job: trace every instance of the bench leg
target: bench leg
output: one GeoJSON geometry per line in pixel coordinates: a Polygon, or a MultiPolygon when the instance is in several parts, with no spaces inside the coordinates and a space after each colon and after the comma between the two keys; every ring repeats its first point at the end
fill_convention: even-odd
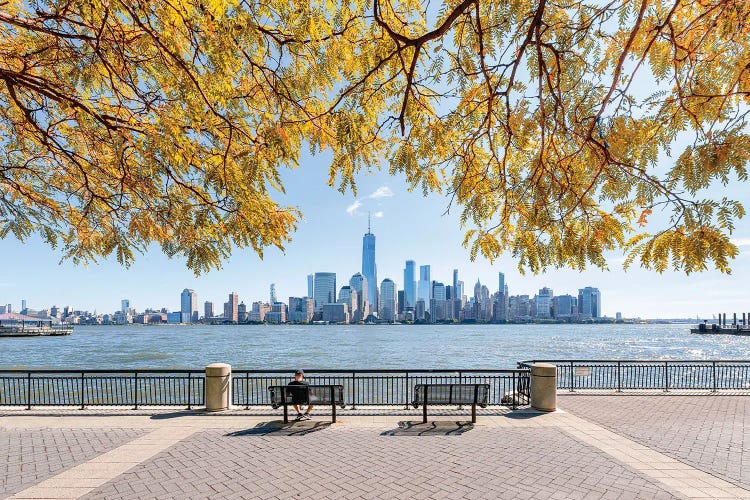
{"type": "Polygon", "coordinates": [[[336,408],[335,401],[333,405],[332,403],[332,423],[336,423],[337,418],[336,413],[336,408]]]}
{"type": "Polygon", "coordinates": [[[472,423],[476,423],[476,404],[472,404],[472,423]]]}
{"type": "Polygon", "coordinates": [[[283,405],[284,410],[283,415],[283,420],[285,424],[288,423],[288,409],[287,405],[283,405]]]}
{"type": "Polygon", "coordinates": [[[427,423],[427,405],[425,404],[423,404],[423,422],[421,423],[427,423]]]}

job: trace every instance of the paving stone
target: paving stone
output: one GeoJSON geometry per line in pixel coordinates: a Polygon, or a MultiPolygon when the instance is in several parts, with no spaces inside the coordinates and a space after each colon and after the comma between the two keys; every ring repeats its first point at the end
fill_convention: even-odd
{"type": "Polygon", "coordinates": [[[108,429],[0,429],[0,497],[5,497],[29,487],[72,467],[92,459],[105,452],[131,441],[146,432],[139,429],[116,428],[108,429]]]}
{"type": "Polygon", "coordinates": [[[750,396],[706,396],[657,396],[639,397],[623,395],[607,396],[590,396],[561,394],[558,400],[558,407],[579,417],[596,423],[659,452],[745,488],[750,489],[750,396]]]}
{"type": "Polygon", "coordinates": [[[630,498],[635,491],[638,498],[674,499],[667,490],[600,451],[582,443],[557,428],[475,428],[458,435],[439,436],[399,434],[382,435],[382,428],[332,427],[300,436],[244,433],[240,430],[208,430],[196,433],[98,488],[85,497],[89,499],[174,498],[326,498],[585,498],[593,492],[596,498],[630,498]],[[131,490],[122,490],[121,485],[129,485],[131,490]]]}

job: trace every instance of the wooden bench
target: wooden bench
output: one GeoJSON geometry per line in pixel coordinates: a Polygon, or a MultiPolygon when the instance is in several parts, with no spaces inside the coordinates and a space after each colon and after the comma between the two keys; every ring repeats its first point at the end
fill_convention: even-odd
{"type": "Polygon", "coordinates": [[[423,407],[423,423],[427,423],[427,409],[428,405],[472,405],[472,423],[476,423],[476,407],[479,406],[483,408],[487,407],[490,388],[489,384],[416,384],[414,390],[414,399],[412,403],[413,407],[418,408],[421,404],[423,407]]]}
{"type": "Polygon", "coordinates": [[[336,405],[345,408],[343,397],[343,385],[286,385],[284,386],[270,386],[271,405],[274,410],[283,406],[284,412],[284,423],[288,423],[288,406],[293,404],[310,405],[330,405],[332,410],[332,422],[336,423],[336,405]]]}

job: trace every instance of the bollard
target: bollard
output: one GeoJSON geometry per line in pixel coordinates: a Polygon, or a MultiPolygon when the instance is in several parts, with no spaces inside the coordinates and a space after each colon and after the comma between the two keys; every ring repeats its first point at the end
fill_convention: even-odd
{"type": "Polygon", "coordinates": [[[547,363],[536,363],[531,366],[531,405],[534,409],[551,412],[556,410],[557,376],[557,366],[547,363]]]}
{"type": "Polygon", "coordinates": [[[223,411],[229,408],[231,400],[231,365],[223,363],[215,363],[205,366],[205,403],[206,411],[223,411]]]}

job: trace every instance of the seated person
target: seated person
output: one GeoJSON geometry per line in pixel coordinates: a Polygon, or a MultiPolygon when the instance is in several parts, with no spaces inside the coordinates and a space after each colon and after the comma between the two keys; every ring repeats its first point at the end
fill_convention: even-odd
{"type": "MultiPolygon", "coordinates": [[[[294,410],[297,412],[296,420],[310,420],[311,418],[310,412],[312,411],[313,405],[309,404],[308,391],[296,391],[292,390],[292,401],[294,410]],[[302,412],[300,407],[304,404],[308,404],[304,414],[302,412]]],[[[309,384],[303,379],[305,378],[304,371],[300,369],[295,371],[294,380],[287,385],[291,386],[306,386],[309,384]]]]}

